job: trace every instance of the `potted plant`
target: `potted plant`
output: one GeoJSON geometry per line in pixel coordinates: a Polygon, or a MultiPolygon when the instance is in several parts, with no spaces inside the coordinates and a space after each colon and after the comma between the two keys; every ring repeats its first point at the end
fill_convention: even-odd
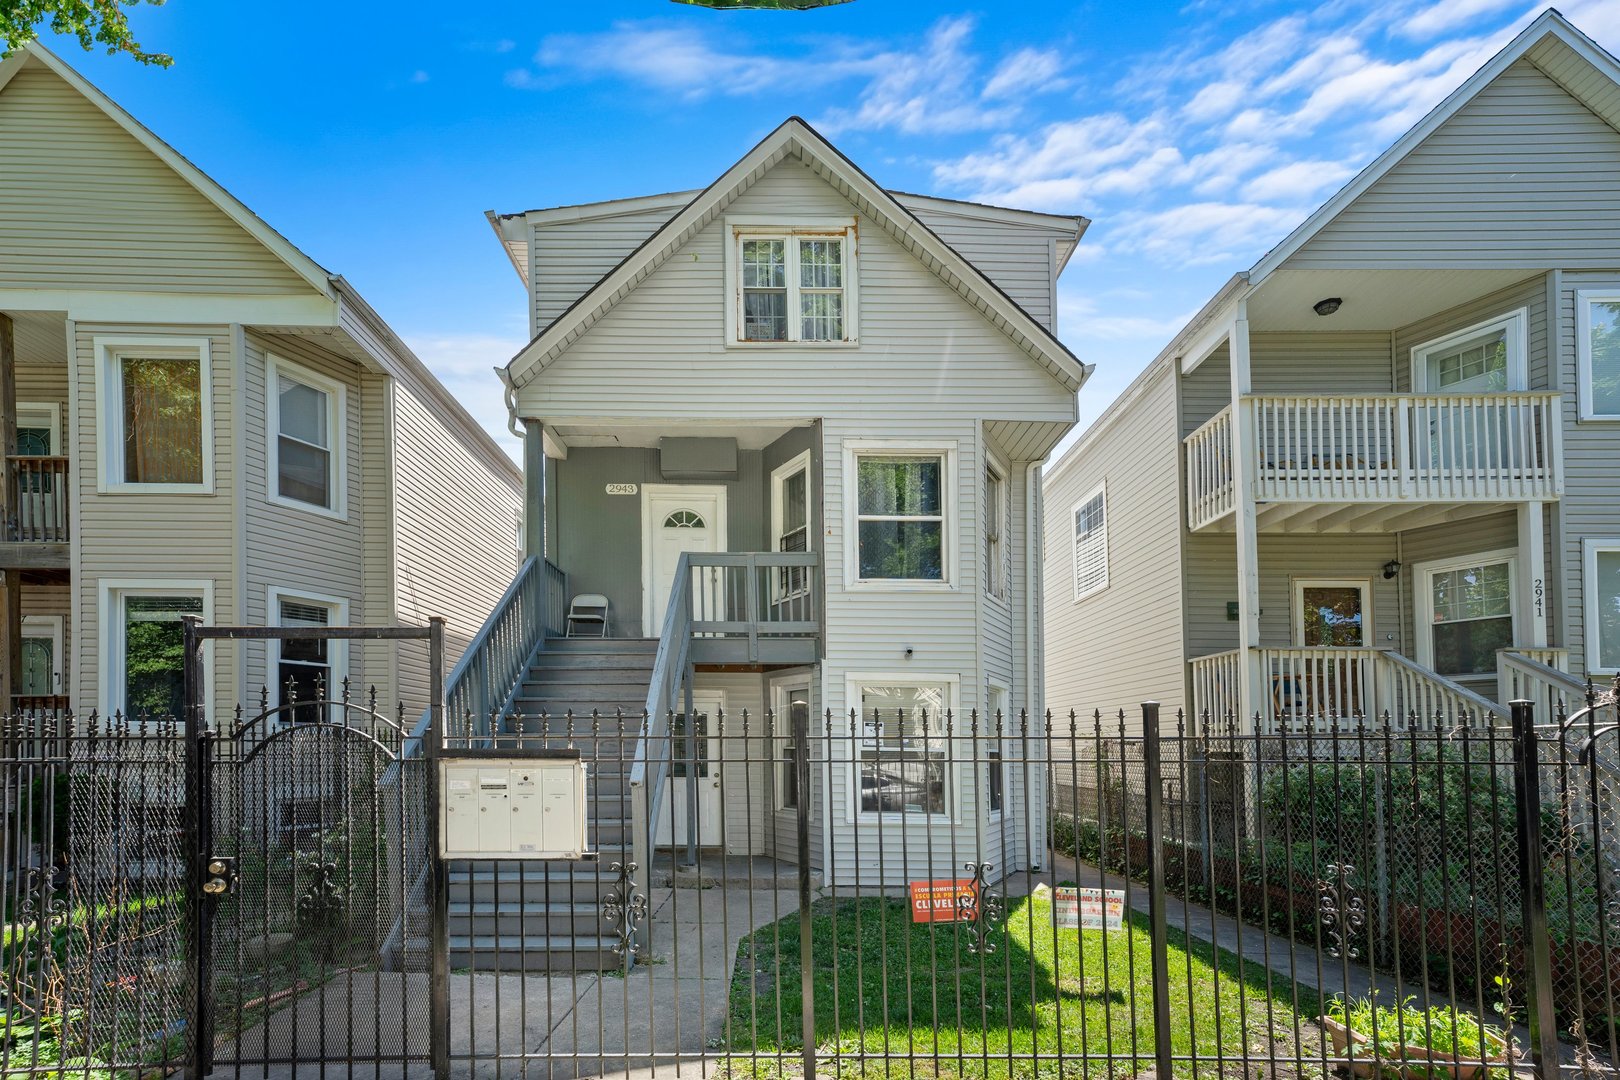
{"type": "Polygon", "coordinates": [[[1336,996],[1329,1003],[1320,1021],[1332,1040],[1336,1053],[1350,1059],[1353,1075],[1364,1077],[1384,1076],[1404,1080],[1437,1080],[1448,1077],[1458,1080],[1487,1080],[1491,1076],[1507,1077],[1509,1061],[1507,1040],[1501,1031],[1464,1012],[1447,1007],[1416,1008],[1410,996],[1397,1006],[1379,1004],[1372,998],[1348,1000],[1336,996]]]}

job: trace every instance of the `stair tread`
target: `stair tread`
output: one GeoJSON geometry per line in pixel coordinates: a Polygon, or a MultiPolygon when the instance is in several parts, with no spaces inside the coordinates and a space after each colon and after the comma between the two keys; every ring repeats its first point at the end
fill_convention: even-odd
{"type": "Polygon", "coordinates": [[[448,938],[449,948],[453,951],[459,949],[508,949],[517,948],[542,950],[558,952],[609,950],[619,942],[616,937],[601,935],[463,935],[450,934],[448,938]]]}

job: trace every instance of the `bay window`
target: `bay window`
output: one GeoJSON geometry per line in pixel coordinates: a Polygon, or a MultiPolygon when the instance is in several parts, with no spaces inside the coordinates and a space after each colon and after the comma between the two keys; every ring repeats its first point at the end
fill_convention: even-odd
{"type": "Polygon", "coordinates": [[[854,684],[859,703],[859,808],[862,813],[944,815],[948,813],[950,781],[949,750],[946,734],[946,711],[951,707],[953,683],[944,681],[864,681],[854,684]]]}
{"type": "Polygon", "coordinates": [[[1605,419],[1620,420],[1620,288],[1606,291],[1582,290],[1577,293],[1577,369],[1579,388],[1580,419],[1605,419]]]}
{"type": "Polygon", "coordinates": [[[791,226],[731,221],[732,245],[728,255],[735,304],[728,314],[731,341],[743,343],[847,343],[855,340],[854,263],[855,232],[849,222],[791,226]]]}

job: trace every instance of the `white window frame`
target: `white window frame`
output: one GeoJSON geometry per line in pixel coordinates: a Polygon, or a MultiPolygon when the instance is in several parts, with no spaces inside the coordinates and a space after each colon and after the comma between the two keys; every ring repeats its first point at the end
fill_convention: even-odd
{"type": "Polygon", "coordinates": [[[1577,290],[1575,296],[1576,318],[1576,352],[1578,395],[1578,418],[1582,421],[1620,421],[1620,413],[1599,413],[1594,410],[1593,374],[1590,344],[1591,321],[1589,307],[1592,302],[1620,303],[1620,287],[1577,290]]]}
{"type": "Polygon", "coordinates": [[[269,355],[266,364],[266,449],[267,459],[266,500],[275,505],[342,520],[347,519],[347,500],[346,423],[347,411],[346,388],[343,383],[275,355],[269,355]],[[328,445],[328,489],[331,494],[331,507],[326,507],[281,495],[279,491],[280,381],[282,376],[326,394],[328,445]]]}
{"type": "MultiPolygon", "coordinates": [[[[1434,621],[1432,577],[1436,574],[1471,566],[1507,562],[1510,585],[1509,600],[1513,641],[1517,642],[1524,637],[1524,614],[1519,608],[1518,548],[1503,548],[1421,563],[1414,567],[1414,580],[1417,586],[1414,612],[1417,662],[1427,668],[1434,669],[1434,655],[1432,631],[1434,621]]],[[[1464,678],[1484,677],[1464,674],[1464,678]]]]}
{"type": "Polygon", "coordinates": [[[946,690],[946,708],[955,719],[955,733],[959,738],[961,730],[959,711],[961,678],[959,674],[911,672],[902,673],[888,672],[848,672],[845,677],[846,700],[856,717],[855,745],[851,751],[849,795],[846,807],[846,821],[863,823],[884,822],[902,822],[914,824],[960,823],[963,804],[959,760],[950,740],[945,740],[946,812],[942,814],[887,812],[866,812],[861,809],[861,792],[862,746],[864,742],[861,690],[863,686],[942,687],[946,690]]]}
{"type": "MultiPolygon", "coordinates": [[[[202,621],[204,625],[212,624],[214,608],[214,584],[212,579],[164,578],[143,578],[139,579],[103,579],[98,582],[98,612],[100,655],[98,659],[98,674],[103,715],[110,717],[123,707],[118,700],[125,684],[123,626],[123,601],[129,597],[150,596],[184,596],[201,598],[202,604],[202,621]]],[[[204,679],[203,701],[211,701],[211,643],[205,642],[202,647],[204,679]]]]}
{"type": "Polygon", "coordinates": [[[1010,772],[1006,757],[1007,737],[1014,722],[1010,687],[1001,680],[989,678],[986,684],[986,708],[980,724],[980,739],[984,741],[986,758],[991,751],[995,753],[1000,766],[1002,807],[998,808],[990,807],[989,761],[985,761],[983,802],[990,822],[1000,821],[1006,812],[1010,793],[1010,772]],[[997,740],[996,725],[996,712],[999,707],[1002,713],[1001,739],[997,740]]]}
{"type": "Polygon", "coordinates": [[[996,508],[999,519],[999,533],[993,541],[989,529],[988,515],[980,524],[980,534],[983,545],[981,552],[985,560],[986,579],[984,587],[987,596],[998,603],[1010,606],[1012,569],[1009,537],[1012,515],[1012,493],[1009,470],[994,454],[987,451],[985,455],[984,485],[981,513],[991,506],[990,489],[992,475],[1001,486],[1000,505],[996,508]]]}
{"type": "Polygon", "coordinates": [[[96,335],[92,339],[97,368],[96,381],[98,494],[213,494],[215,489],[213,461],[213,420],[211,342],[205,337],[153,335],[109,336],[96,335]],[[200,382],[201,483],[131,483],[121,479],[125,474],[123,426],[123,397],[120,379],[123,358],[140,359],[144,350],[195,351],[199,362],[200,382]]]}
{"type": "Polygon", "coordinates": [[[1111,576],[1111,551],[1110,536],[1111,512],[1108,504],[1106,480],[1071,505],[1068,520],[1073,599],[1078,602],[1105,591],[1109,588],[1111,576]],[[1079,565],[1080,552],[1078,539],[1075,535],[1076,520],[1081,509],[1100,496],[1102,501],[1103,517],[1101,530],[1102,562],[1102,577],[1100,583],[1082,592],[1079,565]]]}
{"type": "Polygon", "coordinates": [[[725,343],[728,348],[847,348],[859,345],[858,231],[853,218],[727,216],[725,222],[727,231],[726,266],[727,299],[725,325],[725,343]],[[788,338],[780,341],[753,341],[743,339],[741,248],[744,240],[781,239],[786,240],[788,338]],[[800,236],[842,240],[844,295],[844,337],[837,340],[803,340],[799,300],[798,263],[795,240],[800,236]]]}
{"type": "MultiPolygon", "coordinates": [[[[811,471],[812,455],[810,450],[804,450],[771,472],[771,551],[781,552],[780,542],[783,535],[783,518],[785,483],[787,479],[802,470],[805,474],[806,532],[806,552],[817,550],[814,541],[817,517],[811,471]]],[[[774,600],[780,602],[808,594],[811,577],[806,567],[804,573],[797,575],[789,573],[790,568],[782,568],[773,577],[772,591],[774,600]],[[790,588],[789,583],[796,575],[802,584],[797,588],[790,588]]]]}
{"type": "MultiPolygon", "coordinates": [[[[797,808],[785,805],[779,770],[783,767],[785,750],[791,745],[792,737],[791,729],[782,726],[791,721],[788,712],[791,693],[802,688],[806,698],[811,704],[810,721],[813,746],[815,716],[813,692],[815,684],[808,673],[772,679],[770,683],[771,703],[776,730],[772,732],[771,768],[772,772],[772,810],[776,812],[795,812],[797,808]]],[[[797,794],[802,798],[806,795],[802,791],[797,794]]]]}
{"type": "Polygon", "coordinates": [[[16,427],[49,427],[52,450],[49,457],[66,456],[66,450],[62,442],[61,408],[59,404],[54,402],[41,402],[19,401],[16,406],[16,427]]]}
{"type": "Polygon", "coordinates": [[[1411,383],[1415,393],[1445,393],[1428,386],[1427,362],[1430,355],[1455,346],[1471,338],[1499,329],[1505,330],[1507,392],[1524,391],[1528,386],[1527,334],[1528,308],[1518,309],[1413,346],[1410,351],[1411,383]]]}
{"type": "Polygon", "coordinates": [[[846,439],[843,444],[845,503],[845,588],[852,591],[869,592],[932,592],[956,590],[958,577],[959,525],[956,511],[958,474],[957,469],[958,443],[954,440],[928,441],[873,439],[846,439]],[[866,456],[897,456],[938,457],[942,459],[942,579],[937,581],[919,579],[861,578],[859,554],[859,506],[858,475],[859,459],[866,456]]]}
{"type": "Polygon", "coordinates": [[[1620,538],[1589,538],[1583,539],[1582,586],[1584,615],[1585,669],[1589,675],[1620,673],[1620,668],[1601,663],[1601,644],[1597,630],[1600,620],[1599,597],[1594,586],[1597,576],[1597,556],[1601,553],[1620,553],[1620,538]]]}
{"type": "Polygon", "coordinates": [[[62,615],[23,615],[19,633],[20,638],[44,638],[52,641],[52,656],[56,669],[52,674],[52,688],[48,693],[59,696],[63,695],[67,676],[63,654],[65,621],[62,615]]]}
{"type": "Polygon", "coordinates": [[[1290,618],[1293,625],[1293,640],[1296,647],[1307,647],[1304,637],[1305,632],[1303,598],[1306,588],[1354,588],[1360,591],[1362,600],[1362,618],[1363,642],[1361,648],[1371,647],[1374,639],[1373,612],[1373,584],[1371,578],[1334,578],[1294,577],[1293,582],[1290,618]]]}
{"type": "MultiPolygon", "coordinates": [[[[290,587],[270,586],[267,591],[267,623],[282,626],[280,605],[283,600],[326,608],[329,614],[327,626],[344,626],[349,624],[349,602],[346,598],[290,587]]],[[[349,674],[349,650],[347,640],[328,639],[328,664],[331,674],[326,696],[334,701],[341,698],[343,681],[349,674]]],[[[277,639],[267,651],[265,679],[273,691],[271,696],[273,703],[280,704],[280,684],[279,671],[283,643],[277,639]]],[[[287,714],[278,714],[278,723],[290,723],[287,714]]]]}

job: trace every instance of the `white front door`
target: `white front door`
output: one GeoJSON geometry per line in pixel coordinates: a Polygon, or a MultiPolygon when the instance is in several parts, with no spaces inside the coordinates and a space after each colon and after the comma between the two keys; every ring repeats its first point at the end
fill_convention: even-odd
{"type": "Polygon", "coordinates": [[[720,720],[723,704],[718,694],[695,693],[695,723],[688,725],[686,713],[673,716],[669,746],[669,778],[658,814],[655,845],[661,847],[684,846],[689,842],[693,800],[695,795],[697,814],[697,844],[702,847],[716,847],[722,843],[721,817],[720,720]],[[690,728],[695,728],[695,741],[688,739],[690,728]]]}
{"type": "Polygon", "coordinates": [[[718,486],[645,485],[644,490],[644,629],[645,636],[656,637],[661,629],[679,558],[683,552],[714,552],[726,550],[725,487],[718,486]]]}

